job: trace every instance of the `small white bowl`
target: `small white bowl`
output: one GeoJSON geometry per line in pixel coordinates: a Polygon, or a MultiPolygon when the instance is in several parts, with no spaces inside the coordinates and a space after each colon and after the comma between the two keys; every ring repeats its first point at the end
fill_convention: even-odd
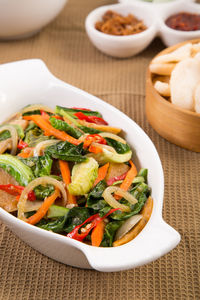
{"type": "Polygon", "coordinates": [[[92,43],[101,51],[108,55],[115,57],[123,58],[128,57],[135,55],[140,52],[148,46],[151,42],[155,36],[156,32],[156,25],[154,13],[152,11],[149,15],[149,9],[142,4],[138,3],[134,4],[120,4],[108,5],[100,7],[94,10],[87,16],[85,24],[86,31],[92,43]],[[146,30],[140,33],[132,35],[123,36],[119,36],[109,35],[101,32],[95,29],[95,23],[101,20],[101,18],[107,10],[112,10],[126,16],[129,14],[133,14],[135,16],[139,19],[143,20],[145,25],[148,26],[146,30]]]}
{"type": "Polygon", "coordinates": [[[165,9],[161,9],[160,11],[159,18],[159,34],[164,43],[169,47],[181,42],[200,38],[200,30],[192,31],[185,31],[175,30],[169,27],[165,24],[166,20],[171,16],[178,13],[185,12],[196,14],[200,14],[200,4],[192,3],[187,2],[183,1],[182,4],[178,2],[173,5],[174,6],[170,5],[165,9]]]}
{"type": "Polygon", "coordinates": [[[0,39],[2,40],[19,39],[31,36],[37,32],[55,18],[60,12],[63,8],[67,0],[5,0],[0,0],[0,39]]]}
{"type": "Polygon", "coordinates": [[[120,0],[120,4],[109,5],[100,7],[94,10],[87,16],[85,24],[87,34],[92,43],[102,52],[108,55],[121,58],[133,56],[145,49],[156,36],[160,36],[166,46],[170,46],[186,40],[196,39],[200,37],[200,31],[190,31],[188,32],[171,29],[165,23],[166,19],[173,14],[184,11],[194,13],[200,13],[200,5],[193,3],[195,0],[175,0],[171,2],[157,3],[152,3],[136,0],[120,0]],[[103,33],[95,29],[95,22],[100,21],[104,13],[109,10],[113,10],[125,16],[131,13],[143,21],[148,28],[144,31],[134,35],[120,36],[116,36],[103,33]]]}
{"type": "Polygon", "coordinates": [[[163,169],[157,152],[152,142],[142,129],[132,120],[115,108],[99,99],[60,80],[53,76],[42,61],[38,60],[27,60],[6,64],[0,66],[0,104],[1,108],[0,123],[13,113],[20,110],[22,107],[32,103],[43,103],[53,108],[57,105],[66,106],[87,107],[101,112],[106,120],[113,126],[120,126],[126,135],[126,140],[135,151],[136,157],[133,158],[138,168],[143,167],[148,168],[149,172],[148,179],[148,183],[152,190],[152,197],[154,201],[153,211],[150,220],[140,234],[132,241],[124,245],[117,247],[106,248],[94,247],[52,232],[41,229],[20,220],[0,208],[0,219],[18,236],[24,241],[38,251],[60,262],[70,265],[82,268],[90,268],[105,272],[109,272],[125,270],[139,266],[150,262],[165,254],[174,248],[180,242],[180,235],[162,219],[162,212],[164,185],[163,169]]]}

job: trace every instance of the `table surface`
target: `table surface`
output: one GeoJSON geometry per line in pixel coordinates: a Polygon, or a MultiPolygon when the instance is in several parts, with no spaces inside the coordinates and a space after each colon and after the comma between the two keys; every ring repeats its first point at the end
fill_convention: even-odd
{"type": "Polygon", "coordinates": [[[99,97],[115,106],[137,122],[151,138],[157,149],[163,165],[165,177],[165,192],[163,214],[164,219],[180,233],[182,238],[180,243],[173,251],[156,261],[145,266],[127,271],[112,273],[101,273],[91,270],[84,270],[78,269],[58,263],[40,254],[18,239],[10,230],[0,223],[0,300],[16,299],[29,300],[65,299],[76,300],[108,300],[112,299],[127,300],[132,299],[137,300],[200,299],[200,264],[200,203],[199,199],[200,191],[200,155],[183,149],[168,142],[158,135],[147,122],[145,114],[145,75],[148,64],[154,55],[165,47],[158,38],[144,51],[138,55],[129,59],[115,59],[104,55],[94,48],[87,38],[84,27],[84,19],[90,11],[98,6],[116,2],[105,0],[69,0],[64,10],[54,21],[35,36],[24,41],[0,42],[0,63],[30,58],[42,58],[54,75],[65,81],[99,97]]]}

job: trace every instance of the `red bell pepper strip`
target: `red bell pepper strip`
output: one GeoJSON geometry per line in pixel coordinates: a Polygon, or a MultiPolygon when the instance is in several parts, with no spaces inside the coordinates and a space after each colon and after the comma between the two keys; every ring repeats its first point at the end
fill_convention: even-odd
{"type": "Polygon", "coordinates": [[[113,183],[117,181],[124,180],[127,174],[127,172],[125,172],[125,173],[119,176],[117,176],[113,177],[108,180],[107,181],[107,185],[109,186],[113,185],[113,183]]]}
{"type": "Polygon", "coordinates": [[[115,209],[111,209],[107,214],[102,217],[98,216],[100,215],[98,214],[93,215],[87,219],[81,224],[75,227],[71,232],[67,234],[67,237],[80,241],[83,241],[85,237],[89,234],[92,229],[96,227],[99,223],[100,222],[106,218],[108,216],[117,210],[120,210],[117,208],[115,209]],[[79,234],[79,229],[84,225],[86,224],[87,223],[89,224],[85,226],[87,227],[83,227],[84,231],[80,233],[79,234]]]}
{"type": "Polygon", "coordinates": [[[101,144],[107,144],[106,140],[101,136],[98,134],[89,134],[91,135],[87,135],[84,141],[84,143],[83,147],[86,148],[88,147],[94,142],[101,144]]]}
{"type": "Polygon", "coordinates": [[[20,140],[17,146],[17,148],[21,150],[29,146],[28,145],[28,144],[22,140],[20,140]]]}
{"type": "Polygon", "coordinates": [[[88,116],[81,112],[78,112],[74,114],[78,119],[83,120],[84,120],[90,123],[94,123],[98,125],[108,125],[108,123],[103,119],[99,117],[95,116],[88,116]]]}
{"type": "Polygon", "coordinates": [[[5,185],[0,185],[0,190],[2,190],[12,195],[16,196],[22,193],[22,192],[24,188],[24,187],[11,184],[7,184],[5,185]]]}
{"type": "MultiPolygon", "coordinates": [[[[8,193],[8,194],[16,196],[20,196],[25,187],[11,184],[8,184],[4,185],[0,185],[0,190],[2,190],[8,193]]],[[[31,201],[35,201],[36,199],[36,197],[34,191],[30,191],[28,194],[28,200],[31,201]]]]}

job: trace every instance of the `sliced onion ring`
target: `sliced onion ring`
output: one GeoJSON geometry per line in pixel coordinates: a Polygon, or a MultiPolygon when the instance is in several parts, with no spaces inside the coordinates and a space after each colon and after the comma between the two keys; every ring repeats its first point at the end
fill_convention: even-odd
{"type": "Polygon", "coordinates": [[[62,183],[51,177],[46,176],[38,178],[37,178],[30,182],[25,188],[21,194],[17,207],[18,207],[18,218],[22,220],[26,220],[24,213],[25,213],[25,209],[28,196],[28,193],[33,190],[36,186],[40,185],[44,185],[51,184],[58,188],[61,192],[63,197],[63,205],[66,206],[67,202],[67,196],[66,191],[62,183]]]}
{"type": "Polygon", "coordinates": [[[124,144],[126,144],[126,141],[122,138],[115,134],[107,132],[101,132],[103,133],[99,133],[99,135],[105,138],[107,138],[105,137],[113,139],[124,144]]]}
{"type": "Polygon", "coordinates": [[[43,201],[35,200],[37,201],[27,201],[26,203],[24,212],[26,213],[27,212],[33,211],[37,211],[43,203],[43,201]]]}
{"type": "Polygon", "coordinates": [[[6,130],[8,130],[10,132],[11,136],[12,144],[11,155],[15,155],[17,150],[18,139],[18,135],[17,131],[15,127],[10,125],[5,125],[1,127],[0,128],[0,133],[6,130]]]}
{"type": "Polygon", "coordinates": [[[123,224],[117,231],[115,237],[115,241],[120,239],[127,233],[142,219],[142,215],[140,214],[136,214],[138,215],[135,215],[127,219],[123,224]]]}
{"type": "Polygon", "coordinates": [[[9,139],[3,140],[0,142],[0,154],[3,154],[7,149],[11,149],[12,147],[12,140],[10,137],[9,139]]]}
{"type": "Polygon", "coordinates": [[[92,144],[93,146],[108,150],[109,151],[113,153],[117,153],[115,149],[111,146],[97,143],[93,142],[92,144]]]}
{"type": "Polygon", "coordinates": [[[40,154],[42,150],[43,150],[47,147],[49,146],[57,143],[61,141],[59,140],[55,140],[51,139],[49,140],[43,141],[37,144],[35,148],[34,147],[33,155],[36,156],[36,157],[42,155],[40,154]]]}
{"type": "Polygon", "coordinates": [[[54,113],[53,109],[52,109],[47,106],[40,104],[33,104],[35,105],[31,105],[26,107],[22,109],[22,114],[25,113],[32,111],[39,110],[43,110],[47,112],[54,113]]]}
{"type": "Polygon", "coordinates": [[[130,207],[126,205],[122,204],[118,201],[116,200],[112,194],[112,193],[116,193],[117,195],[121,196],[126,199],[129,203],[133,204],[137,203],[137,199],[134,198],[130,193],[125,191],[118,187],[112,186],[110,186],[105,189],[102,195],[104,199],[110,206],[114,208],[118,208],[120,209],[124,212],[130,212],[130,207]]]}

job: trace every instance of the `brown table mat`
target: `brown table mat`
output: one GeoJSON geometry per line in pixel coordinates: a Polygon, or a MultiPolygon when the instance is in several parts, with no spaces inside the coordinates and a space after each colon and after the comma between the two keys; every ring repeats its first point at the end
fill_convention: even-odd
{"type": "Polygon", "coordinates": [[[180,148],[164,140],[151,128],[147,122],[144,109],[145,99],[145,72],[149,62],[154,55],[164,47],[160,40],[155,40],[144,52],[130,59],[116,59],[108,57],[99,52],[90,44],[84,29],[84,19],[91,10],[98,6],[116,2],[105,0],[71,0],[57,19],[34,37],[26,40],[0,43],[0,63],[29,58],[41,58],[55,75],[67,82],[96,95],[115,106],[127,114],[141,126],[154,142],[162,161],[165,175],[165,192],[163,216],[168,223],[181,233],[182,239],[178,247],[160,259],[143,267],[127,271],[114,273],[100,273],[95,271],[78,269],[58,263],[40,254],[18,239],[10,230],[0,223],[0,300],[26,300],[68,299],[83,300],[109,300],[113,299],[126,300],[143,300],[200,299],[199,281],[200,239],[200,187],[200,166],[199,161],[200,155],[180,148]]]}

